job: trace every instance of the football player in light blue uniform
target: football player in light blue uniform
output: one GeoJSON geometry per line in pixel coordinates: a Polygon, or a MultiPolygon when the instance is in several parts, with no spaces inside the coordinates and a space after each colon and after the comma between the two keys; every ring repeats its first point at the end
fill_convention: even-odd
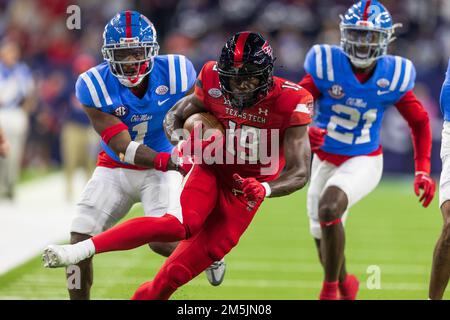
{"type": "MultiPolygon", "coordinates": [[[[193,86],[196,79],[196,72],[191,62],[183,55],[158,55],[159,47],[154,26],[146,17],[135,11],[125,11],[118,14],[106,25],[103,37],[104,41],[102,51],[105,61],[80,75],[76,84],[76,95],[96,130],[102,137],[101,145],[102,149],[98,157],[97,167],[85,188],[77,207],[77,214],[71,226],[71,243],[82,241],[111,227],[128,213],[134,203],[142,202],[145,216],[159,217],[169,212],[173,213],[178,219],[182,219],[179,199],[182,179],[181,174],[175,171],[163,172],[148,168],[153,166],[153,162],[146,166],[134,165],[134,159],[138,158],[142,145],[153,154],[157,152],[171,152],[173,147],[164,132],[163,121],[167,112],[177,101],[193,91],[193,86]]],[[[81,289],[68,289],[71,299],[88,299],[92,280],[92,261],[88,260],[79,264],[81,271],[81,289]]],[[[163,255],[167,256],[174,250],[176,243],[170,244],[150,244],[153,250],[163,255]]],[[[224,273],[224,263],[217,263],[206,272],[210,280],[209,272],[224,273]]],[[[213,278],[222,280],[224,276],[213,278]]]]}
{"type": "Polygon", "coordinates": [[[440,237],[437,242],[434,251],[432,269],[429,290],[429,299],[436,300],[442,299],[450,276],[450,200],[450,124],[450,59],[449,62],[446,77],[442,87],[440,99],[440,107],[444,118],[444,122],[442,134],[441,149],[442,170],[440,178],[439,195],[439,204],[444,220],[444,225],[440,237]]]}
{"type": "Polygon", "coordinates": [[[316,127],[311,127],[309,132],[312,149],[315,153],[312,165],[311,182],[308,191],[307,209],[310,220],[310,230],[315,240],[325,272],[325,278],[319,299],[336,299],[340,292],[340,299],[356,299],[359,283],[355,276],[346,274],[344,252],[345,236],[343,224],[349,208],[376,188],[381,178],[383,164],[382,149],[380,143],[380,130],[384,111],[393,104],[409,124],[412,132],[415,156],[415,191],[426,208],[434,196],[435,183],[430,177],[431,131],[427,113],[412,91],[415,80],[415,69],[411,61],[403,57],[387,55],[387,49],[397,26],[393,24],[391,16],[385,7],[376,0],[362,0],[349,8],[345,15],[341,17],[341,46],[323,45],[316,45],[308,52],[305,62],[306,75],[299,84],[311,92],[317,103],[316,127]]]}

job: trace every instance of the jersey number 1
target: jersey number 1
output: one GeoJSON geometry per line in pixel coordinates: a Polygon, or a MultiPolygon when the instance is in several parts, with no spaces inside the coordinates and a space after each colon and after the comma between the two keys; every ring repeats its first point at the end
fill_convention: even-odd
{"type": "Polygon", "coordinates": [[[148,130],[148,122],[146,121],[133,126],[132,130],[133,132],[137,132],[136,136],[134,140],[135,141],[143,145],[145,136],[148,130]]]}

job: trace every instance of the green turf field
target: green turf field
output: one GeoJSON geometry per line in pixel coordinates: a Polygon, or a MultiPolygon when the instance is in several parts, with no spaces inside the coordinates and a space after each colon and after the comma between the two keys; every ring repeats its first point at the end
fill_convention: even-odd
{"type": "MultiPolygon", "coordinates": [[[[358,276],[361,282],[360,299],[426,299],[433,247],[438,236],[442,221],[436,198],[429,209],[422,209],[413,193],[412,182],[396,182],[384,180],[372,194],[352,208],[347,225],[347,253],[348,270],[358,276]],[[372,265],[379,266],[381,273],[381,288],[369,290],[366,285],[368,279],[367,268],[372,265]]],[[[309,234],[304,190],[287,197],[266,201],[238,245],[226,258],[228,266],[225,281],[220,287],[209,286],[204,273],[174,294],[173,299],[316,299],[321,285],[322,271],[317,259],[314,244],[309,234]]],[[[152,278],[164,259],[143,247],[136,250],[103,254],[95,258],[95,276],[92,299],[128,299],[139,284],[152,278]]],[[[66,299],[64,269],[43,269],[40,258],[36,258],[0,277],[0,299],[66,299]]],[[[450,299],[450,290],[447,290],[446,299],[450,299]]],[[[139,208],[135,208],[133,214],[139,214],[139,208]]]]}

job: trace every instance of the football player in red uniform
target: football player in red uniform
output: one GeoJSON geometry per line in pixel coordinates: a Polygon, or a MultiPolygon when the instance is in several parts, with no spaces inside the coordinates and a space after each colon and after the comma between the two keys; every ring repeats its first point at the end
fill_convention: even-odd
{"type": "MultiPolygon", "coordinates": [[[[240,32],[231,37],[224,46],[219,61],[206,63],[199,76],[194,93],[179,101],[166,116],[166,129],[169,136],[182,127],[185,120],[193,114],[207,111],[213,114],[227,130],[224,137],[215,140],[215,156],[222,155],[214,164],[199,163],[206,157],[194,162],[185,178],[181,199],[182,221],[170,212],[160,218],[146,217],[133,219],[119,225],[84,242],[65,246],[55,246],[45,252],[48,265],[55,267],[75,263],[96,253],[129,249],[155,241],[161,242],[182,240],[174,252],[166,261],[154,279],[141,285],[132,299],[168,299],[175,290],[195,277],[213,262],[221,259],[237,244],[265,197],[275,197],[287,195],[305,186],[309,178],[310,150],[307,127],[311,120],[312,97],[306,90],[291,82],[273,76],[273,58],[271,46],[260,34],[251,32],[240,32]],[[269,151],[265,160],[263,150],[269,151]]],[[[152,154],[146,151],[147,162],[139,158],[144,154],[137,149],[135,160],[145,165],[150,159],[152,167],[163,171],[178,167],[169,153],[152,154]]],[[[215,139],[201,142],[204,148],[215,139]]]]}

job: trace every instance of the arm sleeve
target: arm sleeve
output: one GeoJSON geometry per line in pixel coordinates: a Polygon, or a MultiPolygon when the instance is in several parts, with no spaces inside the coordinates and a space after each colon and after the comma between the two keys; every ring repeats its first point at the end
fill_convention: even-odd
{"type": "Polygon", "coordinates": [[[430,173],[430,163],[432,139],[431,128],[428,113],[412,91],[408,91],[395,105],[402,116],[407,122],[411,130],[414,150],[415,170],[430,173]]]}
{"type": "Polygon", "coordinates": [[[299,85],[306,89],[312,96],[315,100],[319,98],[320,97],[321,93],[315,84],[314,81],[313,76],[312,78],[311,74],[307,73],[299,83],[299,85]]]}

